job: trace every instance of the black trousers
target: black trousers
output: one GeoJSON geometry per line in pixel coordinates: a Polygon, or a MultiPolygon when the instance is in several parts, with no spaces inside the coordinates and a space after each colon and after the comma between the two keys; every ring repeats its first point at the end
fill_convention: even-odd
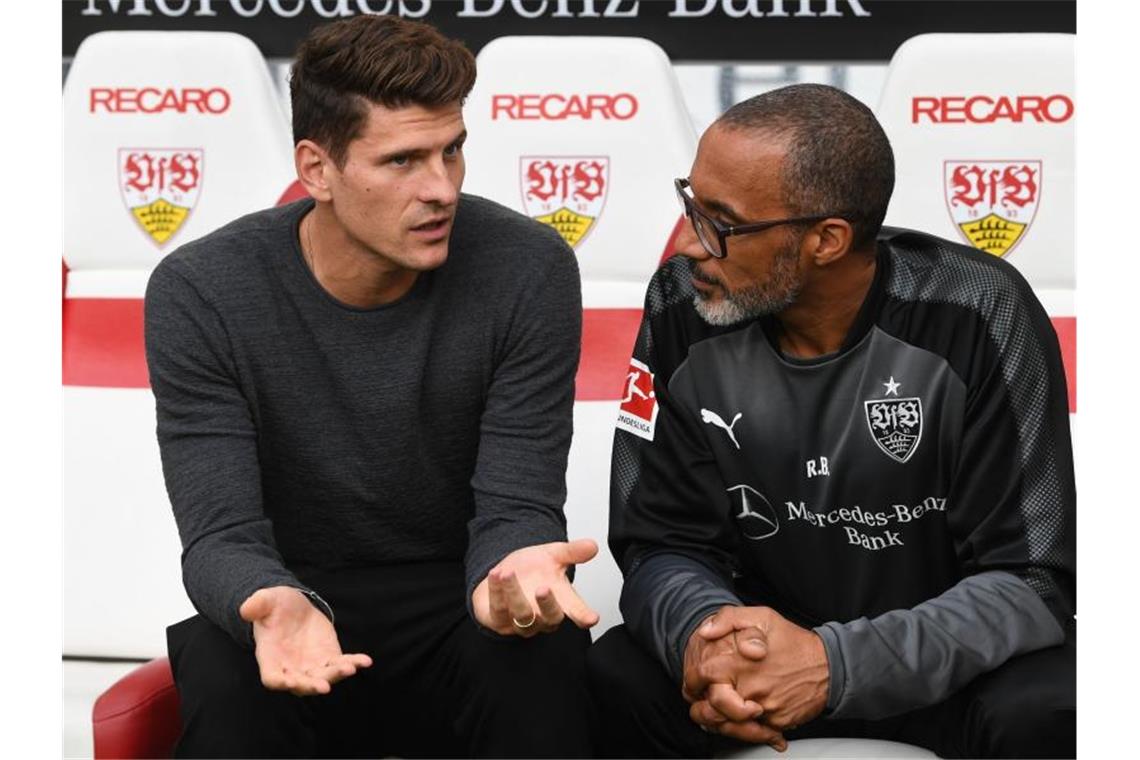
{"type": "MultiPolygon", "coordinates": [[[[834,720],[820,718],[784,735],[789,740],[829,737],[855,737],[897,741],[924,747],[943,757],[1076,757],[1076,721],[1075,646],[1071,644],[1023,655],[980,677],[942,703],[884,720],[834,720]]],[[[599,723],[599,753],[605,757],[708,757],[725,750],[742,746],[743,742],[703,732],[689,717],[687,704],[661,665],[620,626],[610,630],[589,649],[587,671],[599,723]]]]}
{"type": "Polygon", "coordinates": [[[557,631],[527,640],[493,635],[479,629],[466,612],[463,569],[460,563],[420,564],[364,570],[296,573],[330,603],[336,615],[336,626],[343,651],[369,653],[374,665],[335,685],[329,695],[300,697],[263,688],[254,654],[200,615],[168,627],[168,650],[181,702],[183,733],[175,750],[176,757],[485,757],[592,757],[584,658],[591,636],[568,621],[557,631]]]}

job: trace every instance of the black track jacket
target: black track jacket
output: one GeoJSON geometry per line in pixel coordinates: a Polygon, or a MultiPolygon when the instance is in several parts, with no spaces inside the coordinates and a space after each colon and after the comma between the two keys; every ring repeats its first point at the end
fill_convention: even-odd
{"type": "Polygon", "coordinates": [[[698,623],[724,604],[765,604],[823,637],[831,676],[829,716],[876,719],[936,703],[1013,656],[1060,643],[1072,629],[1075,600],[1075,493],[1065,380],[1055,331],[1028,284],[1009,263],[970,248],[909,230],[885,228],[878,243],[877,275],[840,352],[809,361],[780,354],[771,317],[726,328],[711,327],[696,314],[687,261],[677,256],[659,268],[649,287],[613,448],[610,545],[625,577],[620,609],[631,632],[679,681],[684,647],[698,623]]]}

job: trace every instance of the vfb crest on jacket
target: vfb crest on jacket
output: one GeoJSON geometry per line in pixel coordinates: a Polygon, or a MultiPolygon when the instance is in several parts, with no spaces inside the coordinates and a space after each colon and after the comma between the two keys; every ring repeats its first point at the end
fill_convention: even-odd
{"type": "Polygon", "coordinates": [[[914,453],[920,443],[923,427],[923,417],[921,399],[915,397],[865,400],[866,421],[872,437],[880,449],[893,459],[901,463],[908,461],[914,453]]]}
{"type": "Polygon", "coordinates": [[[1040,160],[1025,161],[945,161],[944,166],[944,190],[950,215],[966,241],[983,251],[998,256],[1005,256],[1023,239],[1036,214],[1041,192],[1042,164],[1040,160]]]}
{"type": "Polygon", "coordinates": [[[525,156],[520,158],[520,184],[524,209],[529,216],[554,228],[572,248],[576,248],[595,227],[604,207],[609,185],[609,158],[604,156],[550,157],[525,156]]]}
{"type": "Polygon", "coordinates": [[[204,153],[203,149],[171,149],[129,148],[119,150],[118,163],[119,186],[126,205],[134,219],[153,241],[161,248],[184,224],[197,202],[202,180],[204,153]]]}

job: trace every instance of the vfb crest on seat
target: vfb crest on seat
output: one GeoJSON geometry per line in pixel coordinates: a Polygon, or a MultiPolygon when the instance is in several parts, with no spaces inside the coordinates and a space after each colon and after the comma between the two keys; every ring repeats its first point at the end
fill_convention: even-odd
{"type": "Polygon", "coordinates": [[[527,215],[554,228],[572,248],[577,248],[595,227],[604,207],[609,185],[609,158],[604,156],[545,157],[525,156],[520,158],[520,185],[523,203],[527,215]]]}
{"type": "Polygon", "coordinates": [[[161,248],[182,227],[197,203],[203,175],[204,153],[203,149],[175,149],[125,148],[118,151],[118,175],[120,191],[130,213],[146,234],[161,248]]]}
{"type": "Polygon", "coordinates": [[[872,438],[881,450],[893,459],[901,463],[908,461],[916,450],[921,439],[923,427],[923,416],[921,399],[914,397],[871,400],[864,401],[866,419],[872,438]]]}
{"type": "Polygon", "coordinates": [[[944,161],[944,190],[948,209],[952,219],[967,242],[985,252],[998,256],[1005,256],[1023,239],[1036,214],[1041,193],[1042,161],[986,161],[944,161]]]}

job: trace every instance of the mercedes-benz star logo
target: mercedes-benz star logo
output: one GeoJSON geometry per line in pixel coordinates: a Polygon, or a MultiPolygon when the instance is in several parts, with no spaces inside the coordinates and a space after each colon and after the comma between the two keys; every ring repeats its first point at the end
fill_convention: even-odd
{"type": "Polygon", "coordinates": [[[741,533],[750,540],[760,540],[768,538],[776,534],[779,528],[779,524],[775,511],[765,496],[747,484],[741,484],[726,489],[731,495],[735,492],[739,493],[740,512],[734,516],[740,524],[741,533]]]}

